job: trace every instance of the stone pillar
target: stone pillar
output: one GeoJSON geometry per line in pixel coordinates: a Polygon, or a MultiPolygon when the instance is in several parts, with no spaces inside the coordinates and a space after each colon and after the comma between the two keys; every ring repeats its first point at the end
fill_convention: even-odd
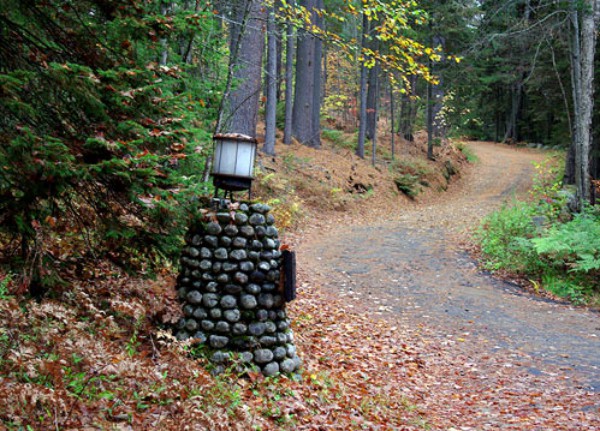
{"type": "Polygon", "coordinates": [[[258,366],[266,376],[271,376],[279,372],[292,373],[298,369],[301,361],[297,355],[289,320],[286,313],[280,279],[281,259],[280,244],[274,218],[268,205],[257,203],[251,205],[243,203],[234,205],[225,204],[218,210],[206,212],[201,220],[189,229],[181,259],[181,271],[177,281],[178,296],[183,303],[183,317],[178,324],[176,336],[181,340],[192,338],[207,346],[211,360],[218,365],[226,362],[232,352],[237,352],[241,361],[258,366]]]}

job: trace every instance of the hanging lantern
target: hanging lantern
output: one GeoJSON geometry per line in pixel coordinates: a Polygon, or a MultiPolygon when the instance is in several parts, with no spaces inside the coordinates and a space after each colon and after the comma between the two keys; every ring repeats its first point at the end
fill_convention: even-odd
{"type": "Polygon", "coordinates": [[[213,138],[214,145],[213,168],[212,172],[213,182],[216,190],[220,189],[231,192],[236,191],[250,190],[253,178],[253,174],[257,143],[256,139],[242,134],[228,133],[226,134],[216,134],[213,138]]]}

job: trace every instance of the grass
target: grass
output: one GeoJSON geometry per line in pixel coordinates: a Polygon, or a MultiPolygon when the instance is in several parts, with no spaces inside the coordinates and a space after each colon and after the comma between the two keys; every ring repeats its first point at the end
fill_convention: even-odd
{"type": "Polygon", "coordinates": [[[470,147],[463,143],[457,143],[456,146],[462,153],[466,158],[469,163],[476,163],[480,160],[479,159],[476,154],[472,151],[470,147]]]}

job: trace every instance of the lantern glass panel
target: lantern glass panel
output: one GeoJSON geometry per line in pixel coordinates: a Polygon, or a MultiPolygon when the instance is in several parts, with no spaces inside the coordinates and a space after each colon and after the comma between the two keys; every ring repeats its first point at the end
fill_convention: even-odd
{"type": "Polygon", "coordinates": [[[252,177],[253,173],[254,155],[255,150],[256,146],[254,143],[246,142],[238,142],[237,160],[237,165],[235,171],[235,175],[239,176],[248,177],[252,177]]]}

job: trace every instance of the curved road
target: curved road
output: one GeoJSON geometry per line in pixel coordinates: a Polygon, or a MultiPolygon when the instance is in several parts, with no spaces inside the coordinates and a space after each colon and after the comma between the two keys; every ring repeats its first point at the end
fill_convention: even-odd
{"type": "Polygon", "coordinates": [[[512,197],[529,189],[534,169],[531,161],[541,161],[544,156],[539,151],[519,150],[499,144],[471,143],[471,147],[481,160],[463,182],[463,186],[442,201],[420,204],[403,212],[396,220],[368,226],[340,226],[316,240],[307,242],[299,251],[299,257],[326,277],[325,287],[353,301],[368,312],[388,313],[412,326],[425,325],[441,338],[464,337],[477,341],[479,354],[517,355],[527,359],[526,372],[536,375],[557,371],[571,375],[588,390],[600,392],[600,314],[584,309],[531,296],[509,283],[498,280],[477,269],[474,261],[456,245],[457,233],[477,224],[481,217],[512,197]]]}

